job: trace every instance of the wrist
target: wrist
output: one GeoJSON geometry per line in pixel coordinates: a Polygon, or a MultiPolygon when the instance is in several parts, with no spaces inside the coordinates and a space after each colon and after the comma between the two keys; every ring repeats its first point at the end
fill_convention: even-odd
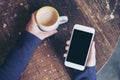
{"type": "Polygon", "coordinates": [[[44,39],[39,36],[39,35],[40,34],[34,31],[31,31],[25,30],[30,33],[41,40],[42,40],[44,39]]]}
{"type": "Polygon", "coordinates": [[[32,27],[26,28],[26,31],[32,34],[42,40],[44,39],[41,34],[41,31],[38,29],[36,29],[36,26],[32,26],[34,27],[30,26],[32,27]]]}

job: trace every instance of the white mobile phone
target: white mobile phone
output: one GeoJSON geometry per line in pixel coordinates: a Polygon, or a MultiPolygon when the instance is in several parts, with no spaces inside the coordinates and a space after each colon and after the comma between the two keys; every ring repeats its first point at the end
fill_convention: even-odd
{"type": "Polygon", "coordinates": [[[68,50],[66,59],[65,60],[65,65],[72,68],[79,70],[84,70],[86,65],[87,60],[90,49],[91,43],[92,43],[95,32],[95,29],[90,27],[85,26],[77,24],[75,25],[74,26],[71,37],[70,42],[69,50],[68,50]]]}

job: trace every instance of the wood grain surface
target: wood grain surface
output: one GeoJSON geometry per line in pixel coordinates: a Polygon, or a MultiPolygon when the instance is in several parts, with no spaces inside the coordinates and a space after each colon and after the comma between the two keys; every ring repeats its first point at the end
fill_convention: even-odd
{"type": "Polygon", "coordinates": [[[43,41],[42,44],[37,47],[34,54],[29,63],[23,75],[20,80],[71,80],[69,76],[63,66],[64,65],[59,64],[61,63],[59,59],[56,57],[55,53],[50,45],[49,40],[45,41],[43,41]]]}
{"type": "Polygon", "coordinates": [[[14,47],[17,39],[22,33],[24,30],[26,25],[30,18],[30,14],[38,9],[43,6],[49,5],[55,7],[59,12],[61,17],[62,16],[68,16],[69,20],[68,23],[59,26],[58,31],[58,33],[48,39],[44,40],[36,49],[28,65],[21,78],[21,80],[69,80],[73,80],[73,73],[72,69],[66,68],[63,64],[64,60],[63,55],[66,51],[64,49],[66,45],[65,43],[67,39],[68,40],[69,40],[71,33],[74,24],[80,24],[93,27],[95,28],[96,32],[94,41],[96,42],[96,47],[97,53],[96,51],[97,61],[97,71],[99,71],[107,61],[109,59],[113,52],[117,43],[120,33],[120,1],[118,0],[58,0],[29,0],[0,0],[0,51],[0,63],[2,63],[10,50],[10,49],[14,47]]]}
{"type": "Polygon", "coordinates": [[[76,2],[79,8],[83,13],[87,20],[88,18],[89,23],[93,24],[92,25],[96,30],[96,34],[95,39],[96,43],[97,55],[97,70],[99,70],[106,62],[112,54],[113,52],[119,37],[120,33],[120,24],[119,26],[120,22],[119,13],[117,12],[118,4],[119,4],[118,0],[115,0],[115,2],[108,0],[104,1],[100,0],[102,1],[93,0],[87,1],[89,0],[80,0],[82,1],[76,0],[76,2]],[[109,6],[112,5],[114,6],[109,6]]]}

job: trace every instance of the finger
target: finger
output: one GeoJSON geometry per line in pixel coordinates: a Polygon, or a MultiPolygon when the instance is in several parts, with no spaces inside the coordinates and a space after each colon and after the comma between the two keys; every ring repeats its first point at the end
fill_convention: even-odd
{"type": "Polygon", "coordinates": [[[92,44],[92,46],[95,46],[95,41],[93,41],[92,44]]]}
{"type": "Polygon", "coordinates": [[[95,42],[93,41],[91,46],[90,51],[89,57],[92,58],[90,57],[94,58],[95,56],[96,51],[95,48],[95,42]]]}
{"type": "Polygon", "coordinates": [[[95,41],[93,41],[93,46],[95,49],[95,41]]]}
{"type": "Polygon", "coordinates": [[[33,24],[37,24],[35,18],[35,12],[34,12],[31,17],[32,22],[33,24]]]}
{"type": "Polygon", "coordinates": [[[26,30],[31,23],[31,20],[30,20],[27,25],[26,28],[26,30]]]}
{"type": "Polygon", "coordinates": [[[57,30],[53,30],[51,31],[45,32],[46,37],[50,36],[58,32],[57,30]]]}
{"type": "Polygon", "coordinates": [[[70,40],[66,41],[66,44],[69,45],[70,44],[70,40]]]}
{"type": "Polygon", "coordinates": [[[67,53],[66,52],[63,56],[65,59],[67,57],[67,53]]]}
{"type": "Polygon", "coordinates": [[[66,45],[65,50],[68,50],[69,48],[69,46],[67,46],[66,45]]]}
{"type": "Polygon", "coordinates": [[[95,47],[95,41],[93,41],[91,49],[91,53],[90,51],[91,54],[95,55],[96,52],[95,47]]]}
{"type": "Polygon", "coordinates": [[[95,47],[95,43],[94,40],[91,46],[90,52],[87,62],[87,66],[91,67],[89,66],[95,66],[96,62],[96,52],[95,47]]]}

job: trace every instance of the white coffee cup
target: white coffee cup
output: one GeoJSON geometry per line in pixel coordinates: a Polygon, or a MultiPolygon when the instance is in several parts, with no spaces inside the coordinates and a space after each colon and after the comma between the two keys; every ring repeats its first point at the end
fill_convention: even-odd
{"type": "Polygon", "coordinates": [[[68,22],[68,17],[66,16],[59,16],[59,14],[57,10],[53,7],[49,6],[47,6],[40,8],[36,13],[36,20],[38,25],[40,29],[44,31],[48,31],[57,29],[59,25],[64,23],[68,22]]]}

